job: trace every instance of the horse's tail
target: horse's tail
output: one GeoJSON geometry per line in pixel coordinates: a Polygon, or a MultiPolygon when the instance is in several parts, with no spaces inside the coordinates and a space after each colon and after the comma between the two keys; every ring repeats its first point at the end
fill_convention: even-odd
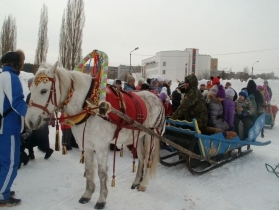
{"type": "Polygon", "coordinates": [[[154,155],[152,161],[151,168],[150,171],[149,169],[150,177],[154,177],[156,174],[159,160],[160,148],[160,140],[156,138],[153,140],[155,140],[154,145],[154,155]]]}

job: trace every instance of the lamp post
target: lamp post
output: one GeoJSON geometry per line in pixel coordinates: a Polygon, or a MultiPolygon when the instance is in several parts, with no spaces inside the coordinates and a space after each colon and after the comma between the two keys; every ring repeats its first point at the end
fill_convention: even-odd
{"type": "Polygon", "coordinates": [[[260,62],[258,61],[257,61],[253,63],[252,68],[252,78],[253,76],[253,67],[255,63],[260,62]]]}
{"type": "Polygon", "coordinates": [[[130,52],[130,65],[129,72],[131,75],[131,53],[134,51],[139,49],[137,46],[135,49],[130,52]]]}

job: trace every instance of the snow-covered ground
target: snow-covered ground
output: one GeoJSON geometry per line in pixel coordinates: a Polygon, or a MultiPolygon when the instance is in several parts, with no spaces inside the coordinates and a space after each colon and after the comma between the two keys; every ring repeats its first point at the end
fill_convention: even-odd
{"type": "MultiPolygon", "coordinates": [[[[130,188],[135,176],[131,171],[132,167],[132,158],[131,153],[127,150],[124,151],[124,157],[117,156],[116,165],[116,187],[111,187],[110,184],[112,173],[113,152],[109,153],[108,171],[109,175],[108,188],[109,192],[105,209],[110,210],[185,210],[191,209],[196,210],[214,209],[215,210],[248,210],[279,209],[279,202],[278,179],[274,174],[266,172],[265,163],[268,163],[273,166],[279,163],[278,157],[279,149],[278,131],[279,122],[277,117],[274,129],[265,129],[265,138],[258,137],[258,141],[272,140],[271,145],[260,147],[253,147],[253,152],[248,155],[234,161],[212,171],[200,176],[195,176],[190,173],[183,164],[173,167],[168,168],[159,164],[157,175],[148,185],[146,192],[139,192],[130,188]]],[[[54,152],[52,156],[47,160],[44,159],[44,154],[35,149],[35,155],[36,159],[29,161],[28,165],[22,166],[14,183],[12,189],[16,191],[16,197],[22,199],[22,205],[13,208],[20,210],[44,210],[93,209],[99,195],[99,180],[97,175],[95,176],[96,190],[90,202],[86,204],[81,204],[77,202],[85,190],[84,165],[79,163],[80,155],[80,151],[75,148],[66,155],[62,155],[61,152],[54,152]]],[[[273,97],[272,104],[279,104],[278,87],[279,89],[279,81],[269,81],[271,87],[273,91],[273,97]]],[[[231,80],[232,86],[238,91],[248,83],[237,80],[231,80]]],[[[54,148],[55,130],[51,126],[49,136],[52,148],[54,148]]],[[[20,75],[26,88],[26,82],[31,75],[24,72],[20,75]]],[[[261,79],[257,79],[256,84],[263,84],[261,79]]],[[[173,84],[174,89],[177,84],[173,84]]],[[[221,83],[225,84],[226,80],[221,83]]]]}

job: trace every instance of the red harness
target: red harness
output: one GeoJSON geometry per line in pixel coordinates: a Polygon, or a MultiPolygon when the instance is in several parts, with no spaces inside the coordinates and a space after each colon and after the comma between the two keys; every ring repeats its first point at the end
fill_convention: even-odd
{"type": "MultiPolygon", "coordinates": [[[[144,102],[139,96],[132,92],[119,91],[116,87],[112,86],[108,86],[107,88],[106,101],[110,103],[112,107],[122,112],[129,117],[134,120],[142,124],[145,120],[147,117],[147,109],[144,103],[144,102]]],[[[108,121],[121,127],[121,128],[125,128],[133,130],[139,130],[138,128],[130,126],[131,125],[123,121],[120,117],[115,114],[111,113],[108,114],[109,118],[108,121]]]]}

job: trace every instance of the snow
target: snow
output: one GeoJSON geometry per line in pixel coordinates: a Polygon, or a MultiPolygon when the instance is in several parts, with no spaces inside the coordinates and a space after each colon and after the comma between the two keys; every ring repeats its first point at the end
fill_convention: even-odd
{"type": "MultiPolygon", "coordinates": [[[[117,151],[116,168],[116,187],[110,187],[112,171],[113,152],[109,151],[108,174],[108,188],[109,192],[105,209],[108,210],[173,210],[187,210],[191,209],[196,210],[212,209],[219,210],[233,210],[237,209],[242,210],[247,210],[278,209],[279,201],[278,202],[279,192],[277,189],[278,179],[273,173],[268,173],[265,167],[265,163],[275,166],[278,162],[279,143],[278,139],[279,133],[278,127],[279,123],[277,118],[275,126],[270,131],[269,127],[265,129],[265,138],[258,137],[257,141],[273,141],[270,145],[259,147],[253,146],[253,152],[248,155],[238,159],[201,176],[193,175],[187,170],[184,163],[174,167],[166,167],[160,164],[158,166],[157,176],[150,181],[145,192],[139,192],[130,188],[135,176],[132,172],[132,156],[128,149],[124,149],[124,157],[120,157],[117,151]]],[[[97,173],[95,177],[96,189],[89,203],[81,205],[78,201],[85,190],[84,165],[79,163],[81,152],[75,148],[66,155],[62,155],[61,151],[55,153],[47,160],[44,159],[44,154],[35,148],[35,160],[30,160],[27,166],[22,166],[14,183],[11,189],[16,191],[16,197],[22,199],[22,204],[15,208],[18,210],[27,210],[31,209],[44,210],[93,209],[99,195],[99,181],[97,173]]],[[[277,95],[279,86],[279,81],[272,80],[268,82],[273,91],[273,95],[272,104],[279,104],[279,96],[277,95]]],[[[237,80],[230,80],[232,87],[238,91],[248,83],[237,80]]],[[[50,127],[50,139],[51,147],[54,148],[55,140],[55,129],[50,127]]],[[[27,88],[26,82],[33,75],[23,72],[20,77],[27,88]]],[[[257,79],[256,84],[263,84],[263,79],[257,79]]],[[[172,89],[178,85],[174,83],[172,89]]],[[[222,82],[223,86],[227,80],[222,82]]]]}

